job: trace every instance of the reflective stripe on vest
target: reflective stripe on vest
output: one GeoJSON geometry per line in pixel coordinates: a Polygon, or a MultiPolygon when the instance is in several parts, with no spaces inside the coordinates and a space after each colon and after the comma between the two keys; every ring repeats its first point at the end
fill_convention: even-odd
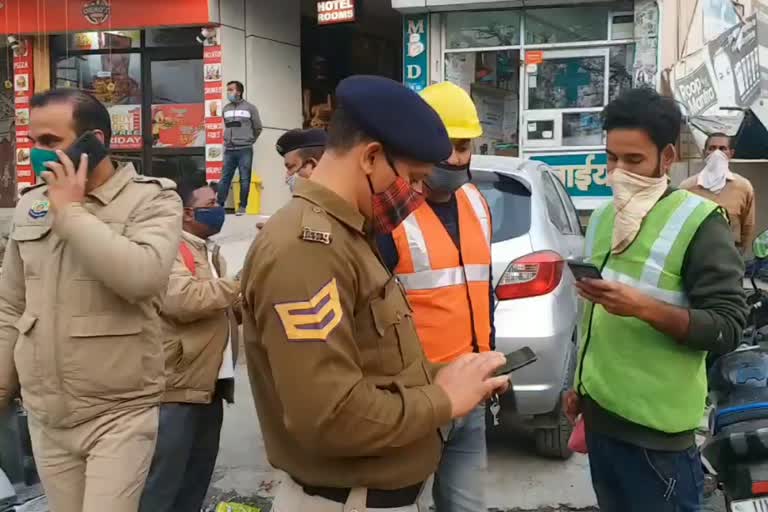
{"type": "Polygon", "coordinates": [[[407,218],[392,234],[400,261],[394,271],[406,292],[413,309],[413,318],[427,357],[434,362],[447,362],[474,350],[490,350],[491,314],[490,293],[491,235],[491,218],[486,202],[474,185],[467,184],[456,192],[460,249],[455,243],[434,211],[428,204],[424,204],[407,218]]]}
{"type": "Polygon", "coordinates": [[[433,270],[429,270],[408,274],[398,274],[398,278],[401,282],[406,290],[425,290],[465,284],[467,281],[472,282],[488,282],[490,278],[490,270],[488,265],[466,265],[463,267],[458,267],[446,269],[433,270]]]}

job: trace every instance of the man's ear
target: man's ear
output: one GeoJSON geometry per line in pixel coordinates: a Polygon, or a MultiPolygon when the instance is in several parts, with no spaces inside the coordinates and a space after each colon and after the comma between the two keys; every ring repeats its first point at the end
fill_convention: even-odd
{"type": "Polygon", "coordinates": [[[381,144],[377,142],[372,142],[365,145],[360,153],[360,166],[368,177],[372,175],[375,168],[377,159],[383,157],[383,148],[381,144]]]}
{"type": "Polygon", "coordinates": [[[188,207],[184,207],[183,210],[183,222],[189,222],[194,221],[194,208],[188,207]]]}
{"type": "Polygon", "coordinates": [[[94,129],[96,130],[92,130],[92,132],[100,142],[104,145],[105,145],[105,140],[106,138],[104,132],[98,129],[94,129]]]}
{"type": "Polygon", "coordinates": [[[661,158],[660,167],[664,175],[670,172],[672,166],[676,160],[676,150],[674,144],[668,144],[664,149],[661,154],[661,158]]]}

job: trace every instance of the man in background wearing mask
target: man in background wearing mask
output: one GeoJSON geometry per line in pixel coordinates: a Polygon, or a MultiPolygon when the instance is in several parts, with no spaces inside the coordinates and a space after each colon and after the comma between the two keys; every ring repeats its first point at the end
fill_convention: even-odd
{"type": "Polygon", "coordinates": [[[331,120],[327,149],[310,179],[301,181],[292,200],[269,220],[249,251],[243,273],[245,342],[252,388],[270,463],[290,475],[282,483],[273,505],[274,512],[333,512],[380,509],[414,512],[425,481],[437,468],[441,454],[440,428],[475,409],[489,394],[506,390],[508,378],[490,376],[506,359],[499,353],[469,354],[441,369],[425,361],[406,296],[395,278],[384,268],[370,243],[371,235],[389,233],[423,203],[423,196],[411,187],[431,172],[433,164],[448,159],[453,149],[440,118],[416,93],[398,83],[382,77],[354,76],[341,82],[336,93],[340,105],[331,120]]]}
{"type": "Polygon", "coordinates": [[[240,282],[226,277],[226,267],[217,245],[208,239],[221,231],[225,218],[224,208],[217,205],[215,195],[202,174],[185,172],[178,187],[184,207],[182,240],[172,270],[161,312],[165,326],[164,333],[166,388],[161,408],[157,445],[141,503],[140,512],[177,512],[201,510],[216,462],[223,419],[223,401],[234,403],[234,353],[237,349],[238,329],[233,307],[239,307],[240,282]]]}
{"type": "Polygon", "coordinates": [[[675,144],[679,135],[681,114],[675,102],[649,89],[632,89],[604,108],[604,128],[607,133],[608,173],[614,201],[594,211],[586,234],[586,259],[601,269],[603,280],[585,279],[576,284],[582,296],[588,301],[581,326],[580,350],[574,390],[565,395],[565,409],[571,419],[583,414],[593,482],[602,512],[698,512],[702,501],[703,474],[694,435],[703,415],[707,388],[704,360],[708,351],[722,354],[736,348],[746,321],[747,310],[742,286],[743,262],[733,242],[726,218],[715,203],[668,185],[667,173],[675,160],[675,144]]]}
{"type": "Polygon", "coordinates": [[[729,162],[733,157],[732,138],[722,133],[714,133],[707,138],[705,149],[705,166],[701,172],[683,181],[681,188],[716,202],[728,213],[732,231],[738,248],[743,253],[750,249],[754,235],[756,210],[754,192],[752,185],[747,179],[729,170],[729,162]]]}
{"type": "Polygon", "coordinates": [[[309,179],[324,152],[327,141],[327,134],[325,130],[317,129],[307,129],[303,130],[295,129],[285,133],[276,141],[276,151],[283,157],[286,170],[286,182],[292,194],[295,190],[297,178],[309,179]]]}
{"type": "MultiPolygon", "coordinates": [[[[421,93],[424,100],[434,108],[445,125],[452,144],[452,154],[433,168],[422,184],[427,201],[390,234],[378,236],[377,242],[384,261],[403,284],[413,309],[414,322],[427,357],[434,363],[452,362],[466,354],[491,351],[494,347],[491,272],[491,223],[488,205],[479,190],[470,183],[471,140],[481,136],[482,130],[475,106],[468,94],[458,86],[446,82],[430,86],[421,93]]],[[[484,476],[487,466],[485,407],[480,405],[468,415],[456,421],[445,441],[441,462],[435,477],[433,495],[437,512],[472,512],[486,509],[484,493],[484,476]]]]}
{"type": "Polygon", "coordinates": [[[77,167],[64,152],[81,136],[89,132],[108,149],[111,136],[110,113],[95,97],[76,89],[54,89],[32,97],[29,131],[34,171],[44,182],[23,192],[15,211],[0,280],[0,404],[4,405],[17,394],[20,382],[35,459],[52,512],[136,512],[154,449],[158,425],[158,408],[164,388],[161,324],[157,311],[179,243],[182,211],[173,181],[137,175],[131,164],[116,167],[109,156],[82,155],[77,167]]]}
{"type": "Polygon", "coordinates": [[[262,125],[258,109],[243,98],[244,90],[243,84],[238,81],[232,81],[227,84],[227,98],[229,102],[223,109],[223,115],[225,128],[224,135],[225,151],[222,178],[218,186],[218,205],[225,206],[235,172],[239,169],[240,193],[240,202],[236,214],[241,215],[245,214],[249,196],[253,158],[253,147],[262,131],[262,125]]]}

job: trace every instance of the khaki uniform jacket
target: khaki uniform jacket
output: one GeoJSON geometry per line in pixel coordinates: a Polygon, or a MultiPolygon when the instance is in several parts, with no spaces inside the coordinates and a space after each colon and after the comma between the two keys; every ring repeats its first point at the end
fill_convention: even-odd
{"type": "MultiPolygon", "coordinates": [[[[226,275],[225,261],[216,250],[214,260],[218,271],[215,275],[209,261],[209,252],[205,241],[184,231],[181,238],[194,257],[195,275],[187,266],[179,252],[173,265],[161,314],[164,323],[165,341],[166,390],[163,401],[206,404],[212,402],[225,347],[232,331],[233,350],[237,349],[238,325],[230,320],[234,317],[231,311],[240,294],[240,281],[217,277],[226,275]]],[[[233,401],[233,396],[227,396],[228,401],[233,401]]]]}
{"type": "Polygon", "coordinates": [[[686,190],[715,202],[727,211],[730,225],[737,247],[743,251],[750,250],[754,238],[756,210],[754,189],[751,183],[745,178],[733,172],[733,178],[728,180],[724,188],[716,194],[698,185],[697,180],[698,174],[688,178],[681,183],[680,188],[686,190]]]}
{"type": "Polygon", "coordinates": [[[73,427],[108,411],[149,406],[159,403],[164,384],[160,320],[158,314],[161,296],[165,291],[171,265],[178,249],[181,227],[181,203],[172,181],[137,175],[130,164],[119,169],[107,182],[87,195],[82,204],[71,204],[58,214],[50,212],[46,186],[37,186],[23,194],[16,208],[0,279],[0,404],[14,397],[19,381],[26,409],[43,425],[59,428],[73,427]]]}
{"type": "Polygon", "coordinates": [[[432,383],[436,367],[427,362],[415,330],[411,309],[399,284],[382,265],[364,231],[364,219],[358,211],[333,192],[313,182],[301,180],[296,196],[265,225],[250,250],[243,269],[245,347],[251,382],[269,461],[302,483],[316,486],[396,489],[422,482],[437,469],[442,447],[438,429],[451,421],[451,404],[443,389],[432,383]]]}

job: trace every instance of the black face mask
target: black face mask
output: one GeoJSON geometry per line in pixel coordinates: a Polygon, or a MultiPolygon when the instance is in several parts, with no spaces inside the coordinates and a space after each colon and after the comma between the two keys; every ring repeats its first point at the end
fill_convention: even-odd
{"type": "Polygon", "coordinates": [[[453,165],[443,162],[434,166],[430,175],[425,178],[425,182],[429,189],[435,192],[446,193],[453,193],[470,181],[470,164],[462,165],[453,165]]]}

